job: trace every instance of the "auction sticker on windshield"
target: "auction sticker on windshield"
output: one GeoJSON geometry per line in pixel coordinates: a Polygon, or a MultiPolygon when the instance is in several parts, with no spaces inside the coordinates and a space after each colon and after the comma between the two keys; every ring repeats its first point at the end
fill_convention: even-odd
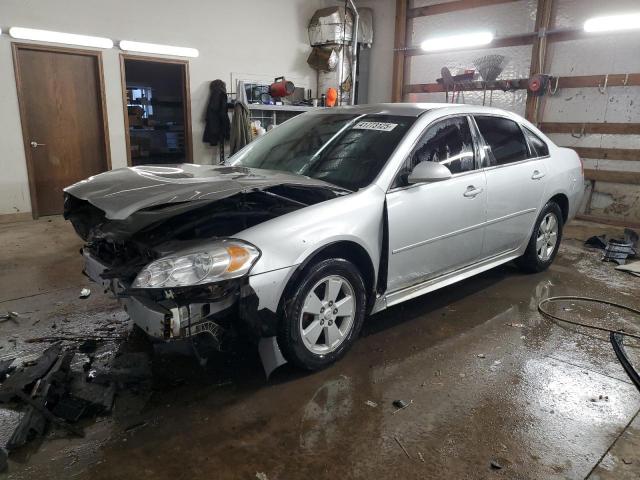
{"type": "Polygon", "coordinates": [[[398,125],[394,123],[380,122],[374,122],[364,121],[356,124],[352,129],[374,130],[379,131],[384,131],[388,132],[392,130],[398,125]]]}

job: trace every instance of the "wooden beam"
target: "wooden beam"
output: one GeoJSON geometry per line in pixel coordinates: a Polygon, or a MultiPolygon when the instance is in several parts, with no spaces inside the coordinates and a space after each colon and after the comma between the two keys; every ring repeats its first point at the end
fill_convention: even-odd
{"type": "Polygon", "coordinates": [[[606,80],[606,82],[608,87],[620,86],[640,86],[640,73],[634,73],[630,74],[615,74],[605,75],[576,76],[572,77],[560,77],[558,83],[558,88],[578,88],[604,86],[606,80]]]}
{"type": "MultiPolygon", "coordinates": [[[[495,38],[490,45],[482,47],[471,47],[457,50],[455,52],[467,50],[480,50],[490,48],[499,48],[516,46],[527,45],[531,44],[537,35],[534,33],[526,33],[526,34],[510,36],[509,37],[495,38]]],[[[406,49],[405,54],[408,56],[412,56],[425,55],[431,53],[423,51],[420,47],[411,47],[406,49]]]]}
{"type": "Polygon", "coordinates": [[[601,148],[581,147],[567,147],[573,149],[581,158],[598,159],[618,160],[629,161],[640,161],[640,149],[601,148]]]}
{"type": "Polygon", "coordinates": [[[409,9],[407,15],[408,18],[414,18],[434,15],[471,9],[481,7],[515,2],[519,0],[458,0],[456,1],[409,9]]]}
{"type": "Polygon", "coordinates": [[[403,50],[406,46],[407,14],[408,0],[396,0],[395,36],[394,41],[394,53],[392,79],[392,89],[391,96],[393,102],[401,102],[403,98],[404,73],[405,69],[405,54],[403,50]]]}
{"type": "MultiPolygon", "coordinates": [[[[501,80],[490,82],[475,81],[456,83],[456,91],[473,91],[496,90],[501,90],[505,91],[512,90],[519,90],[527,88],[528,79],[509,79],[510,88],[506,88],[506,82],[501,80]]],[[[439,83],[430,83],[428,84],[415,84],[405,86],[404,94],[415,93],[436,93],[445,92],[443,85],[439,83]]]]}
{"type": "MultiPolygon", "coordinates": [[[[588,76],[558,77],[558,88],[583,88],[604,86],[605,79],[606,75],[592,75],[588,76]]],[[[608,77],[607,86],[640,86],[640,73],[633,73],[629,74],[610,74],[608,77]]],[[[427,84],[415,84],[405,85],[404,90],[405,93],[425,93],[444,92],[442,85],[438,83],[429,83],[427,84]]],[[[485,82],[477,81],[461,83],[456,86],[456,91],[473,91],[485,89],[485,82]]],[[[515,89],[527,89],[528,79],[509,79],[515,89]]],[[[499,80],[494,82],[486,82],[486,89],[502,90],[505,80],[499,80]]],[[[551,80],[552,87],[555,88],[555,80],[551,80]]]]}
{"type": "Polygon", "coordinates": [[[640,228],[640,222],[633,220],[628,221],[623,218],[607,217],[596,216],[587,214],[579,214],[574,217],[578,220],[586,221],[621,227],[636,228],[640,228]]]}
{"type": "MultiPolygon", "coordinates": [[[[533,40],[530,68],[530,77],[536,74],[544,73],[545,69],[548,36],[536,36],[533,40]]],[[[548,30],[551,23],[553,0],[538,0],[535,26],[535,30],[539,32],[548,30]]],[[[535,124],[537,123],[540,101],[540,97],[535,95],[531,92],[527,90],[527,95],[525,111],[525,118],[535,124]]]]}
{"type": "Polygon", "coordinates": [[[586,169],[584,171],[585,178],[592,180],[613,183],[640,185],[640,172],[625,172],[604,170],[586,169]]]}
{"type": "Polygon", "coordinates": [[[563,122],[542,122],[539,126],[543,132],[548,133],[589,134],[611,134],[634,135],[640,135],[640,123],[585,123],[563,122]]]}
{"type": "MultiPolygon", "coordinates": [[[[539,37],[537,30],[536,32],[529,32],[521,34],[495,38],[490,44],[480,47],[476,46],[457,50],[455,52],[469,50],[482,50],[517,46],[530,45],[539,37]]],[[[567,30],[549,31],[545,35],[549,42],[555,42],[577,40],[595,37],[579,29],[571,29],[567,30]]],[[[413,46],[405,49],[405,54],[409,56],[427,55],[433,52],[424,52],[420,47],[413,46]]]]}

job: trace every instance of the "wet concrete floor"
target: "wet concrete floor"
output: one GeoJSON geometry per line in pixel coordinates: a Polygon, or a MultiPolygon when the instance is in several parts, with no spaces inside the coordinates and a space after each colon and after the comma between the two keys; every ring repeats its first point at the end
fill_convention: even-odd
{"type": "MultiPolygon", "coordinates": [[[[523,478],[639,478],[640,472],[640,396],[617,361],[605,334],[546,320],[536,311],[539,300],[551,295],[582,295],[603,298],[640,308],[640,279],[614,270],[613,265],[600,262],[601,252],[586,250],[581,243],[586,237],[616,229],[578,222],[568,226],[559,256],[548,272],[524,276],[510,264],[368,318],[362,336],[344,360],[321,372],[309,374],[284,366],[266,382],[256,353],[248,349],[216,356],[204,370],[189,356],[154,355],[154,389],[132,408],[119,398],[113,415],[85,423],[86,438],[71,438],[55,430],[47,438],[11,455],[7,477],[13,479],[54,478],[104,479],[259,478],[277,479],[322,478],[523,478]],[[398,412],[392,402],[400,398],[412,404],[398,412]]],[[[81,275],[80,242],[60,217],[0,226],[0,312],[16,311],[22,314],[17,322],[0,322],[0,358],[28,359],[46,347],[47,343],[25,343],[26,338],[71,335],[119,335],[128,329],[126,314],[81,275]],[[86,301],[77,296],[83,285],[94,290],[86,301]]],[[[640,332],[638,320],[611,309],[567,303],[556,312],[590,323],[640,332]]],[[[0,445],[4,445],[20,414],[0,407],[0,445]]],[[[634,360],[640,359],[640,351],[628,342],[627,349],[634,360]]]]}

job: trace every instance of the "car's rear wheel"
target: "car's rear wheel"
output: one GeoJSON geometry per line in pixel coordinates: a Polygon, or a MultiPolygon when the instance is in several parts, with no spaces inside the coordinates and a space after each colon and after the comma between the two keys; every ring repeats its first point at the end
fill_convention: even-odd
{"type": "Polygon", "coordinates": [[[540,272],[547,269],[554,260],[558,250],[562,236],[563,222],[562,212],[559,206],[554,202],[550,201],[543,208],[538,218],[528,245],[523,256],[519,258],[516,262],[521,269],[528,272],[540,272]]]}
{"type": "Polygon", "coordinates": [[[278,343],[286,359],[297,366],[310,370],[317,370],[332,364],[345,354],[358,336],[365,316],[366,302],[366,292],[364,282],[358,269],[349,261],[342,259],[327,259],[308,267],[303,273],[299,283],[289,292],[284,300],[284,314],[279,328],[278,343]]]}

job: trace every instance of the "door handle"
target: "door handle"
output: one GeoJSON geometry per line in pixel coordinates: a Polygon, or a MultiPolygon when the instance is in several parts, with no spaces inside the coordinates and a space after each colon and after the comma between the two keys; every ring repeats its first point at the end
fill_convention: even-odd
{"type": "Polygon", "coordinates": [[[531,178],[531,179],[536,180],[543,178],[545,175],[545,173],[535,170],[532,175],[531,178]]]}
{"type": "Polygon", "coordinates": [[[31,141],[30,144],[30,145],[32,148],[36,148],[40,146],[46,146],[46,144],[39,143],[35,141],[31,141]]]}
{"type": "Polygon", "coordinates": [[[467,187],[467,189],[463,195],[465,197],[469,198],[473,198],[480,194],[483,190],[482,188],[476,188],[475,186],[471,185],[467,187]]]}

